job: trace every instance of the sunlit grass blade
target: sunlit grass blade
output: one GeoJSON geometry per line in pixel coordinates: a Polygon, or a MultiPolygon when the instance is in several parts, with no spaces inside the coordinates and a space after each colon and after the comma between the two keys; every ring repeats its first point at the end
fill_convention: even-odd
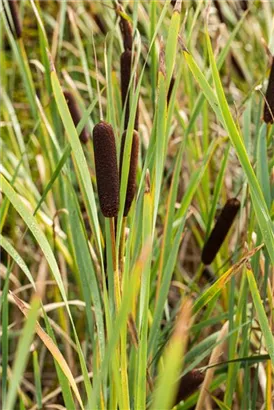
{"type": "Polygon", "coordinates": [[[242,138],[232,117],[221,82],[208,33],[207,32],[206,36],[211,68],[216,90],[217,98],[224,124],[232,143],[237,153],[239,160],[246,175],[249,184],[251,196],[255,212],[264,240],[267,249],[273,264],[274,262],[274,234],[273,225],[259,184],[249,160],[248,155],[244,146],[242,138]]]}
{"type": "Polygon", "coordinates": [[[32,301],[28,316],[22,332],[21,336],[19,340],[15,359],[12,371],[12,381],[9,386],[9,389],[7,395],[6,402],[3,407],[7,410],[13,410],[16,398],[17,388],[19,387],[21,379],[27,363],[27,360],[31,343],[35,332],[36,320],[39,314],[40,301],[38,297],[34,297],[32,301]]]}
{"type": "Polygon", "coordinates": [[[166,52],[165,50],[166,58],[166,66],[167,84],[169,86],[172,75],[175,63],[177,46],[177,40],[179,32],[180,27],[181,13],[181,0],[178,0],[173,12],[169,28],[168,36],[166,44],[166,52]]]}
{"type": "Polygon", "coordinates": [[[261,330],[265,340],[265,345],[270,357],[273,367],[274,365],[274,338],[270,328],[265,310],[262,302],[257,284],[253,273],[250,266],[248,266],[246,272],[251,293],[254,304],[261,330]]]}
{"type": "MultiPolygon", "coordinates": [[[[58,363],[68,380],[74,392],[79,404],[82,410],[84,409],[81,397],[77,386],[74,380],[74,378],[68,366],[68,365],[60,351],[53,341],[48,335],[42,328],[35,319],[35,331],[38,335],[47,348],[58,363]]],[[[25,303],[14,294],[12,294],[15,302],[18,307],[27,318],[32,314],[25,305],[25,303]]],[[[39,299],[38,302],[39,304],[39,299]]]]}
{"type": "Polygon", "coordinates": [[[9,254],[22,270],[25,274],[32,285],[35,290],[37,288],[36,287],[32,276],[24,260],[12,245],[5,237],[0,234],[0,246],[9,254]]]}
{"type": "Polygon", "coordinates": [[[244,255],[241,260],[234,265],[227,271],[211,286],[197,299],[193,307],[193,313],[196,314],[218,293],[233,276],[239,272],[248,260],[250,258],[264,246],[260,245],[244,255]]]}
{"type": "MultiPolygon", "coordinates": [[[[4,194],[6,195],[13,206],[16,210],[21,216],[28,227],[33,234],[41,248],[48,262],[57,283],[61,294],[64,301],[67,304],[67,299],[63,283],[59,269],[52,251],[50,246],[47,240],[45,235],[39,225],[36,219],[32,216],[30,212],[23,203],[17,194],[4,177],[0,174],[0,185],[4,194]]],[[[68,312],[69,312],[68,304],[67,306],[68,312]]]]}
{"type": "Polygon", "coordinates": [[[93,188],[90,178],[89,172],[82,148],[73,122],[68,109],[60,84],[55,71],[53,69],[51,76],[53,90],[58,108],[64,125],[66,130],[67,134],[74,156],[86,195],[88,199],[88,203],[92,219],[91,220],[95,236],[97,246],[102,256],[100,236],[100,230],[93,188]]]}
{"type": "Polygon", "coordinates": [[[155,388],[155,397],[151,409],[157,410],[161,408],[165,409],[169,409],[172,405],[178,382],[179,375],[182,369],[183,357],[187,344],[190,325],[191,317],[191,308],[192,304],[190,300],[185,300],[182,305],[174,332],[166,349],[164,356],[164,367],[161,372],[155,388]]]}

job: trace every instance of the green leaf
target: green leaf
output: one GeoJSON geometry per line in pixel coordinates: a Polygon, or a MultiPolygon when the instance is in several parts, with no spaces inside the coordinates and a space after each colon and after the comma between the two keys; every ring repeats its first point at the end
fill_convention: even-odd
{"type": "Polygon", "coordinates": [[[270,357],[273,367],[274,365],[274,339],[266,313],[262,302],[254,275],[250,267],[247,267],[246,273],[248,280],[249,286],[257,315],[260,326],[265,339],[265,345],[270,357]]]}

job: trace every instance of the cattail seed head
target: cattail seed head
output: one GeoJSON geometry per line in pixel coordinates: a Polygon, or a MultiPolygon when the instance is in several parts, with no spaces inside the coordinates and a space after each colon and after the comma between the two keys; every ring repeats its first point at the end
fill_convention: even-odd
{"type": "Polygon", "coordinates": [[[230,198],[226,203],[220,214],[212,231],[208,239],[203,248],[202,255],[202,262],[206,265],[210,264],[214,259],[224,241],[227,234],[229,230],[232,225],[238,211],[240,207],[240,201],[236,198],[230,198]]]}
{"type": "Polygon", "coordinates": [[[8,13],[5,7],[5,3],[3,2],[4,9],[9,26],[11,30],[16,37],[18,39],[22,37],[22,25],[19,13],[17,2],[16,0],[11,0],[7,1],[8,5],[9,5],[10,13],[8,13]],[[11,23],[10,18],[11,16],[12,21],[11,23]]]}
{"type": "Polygon", "coordinates": [[[132,27],[129,21],[127,20],[122,16],[120,16],[120,21],[119,23],[123,39],[124,49],[127,50],[132,50],[133,40],[132,31],[132,27]]]}
{"type": "Polygon", "coordinates": [[[170,100],[174,86],[175,82],[175,79],[173,75],[172,75],[168,91],[167,98],[167,105],[169,105],[170,100]]]}
{"type": "Polygon", "coordinates": [[[105,22],[103,18],[103,16],[98,13],[97,13],[91,9],[92,13],[92,16],[96,24],[103,35],[106,35],[107,33],[107,28],[105,22]]]}
{"type": "MultiPolygon", "coordinates": [[[[124,129],[127,129],[129,120],[130,112],[129,113],[130,103],[130,96],[129,87],[131,75],[132,53],[130,50],[125,50],[121,55],[120,59],[121,79],[121,88],[122,106],[124,107],[126,103],[124,129]]],[[[137,107],[134,128],[136,130],[138,130],[138,119],[139,115],[138,104],[137,107]]]]}
{"type": "Polygon", "coordinates": [[[111,125],[101,120],[93,129],[93,139],[96,175],[99,200],[102,213],[106,217],[110,218],[118,216],[119,204],[119,179],[117,161],[115,139],[111,125]]]}
{"type": "MultiPolygon", "coordinates": [[[[73,121],[75,126],[77,126],[80,121],[82,116],[79,107],[75,98],[73,94],[69,91],[64,91],[64,95],[67,102],[68,107],[73,121]]],[[[80,139],[82,143],[86,144],[88,141],[90,137],[90,135],[86,126],[85,126],[81,132],[79,136],[80,139]]]]}
{"type": "Polygon", "coordinates": [[[267,88],[265,97],[266,101],[264,107],[263,119],[265,123],[273,123],[274,121],[274,56],[272,59],[272,64],[267,88]]]}
{"type": "Polygon", "coordinates": [[[175,405],[186,399],[187,397],[196,391],[203,381],[205,377],[203,373],[196,369],[193,369],[193,370],[184,375],[180,380],[180,382],[177,395],[175,401],[174,405],[175,405]]]}
{"type": "Polygon", "coordinates": [[[245,11],[248,9],[248,1],[246,0],[240,0],[239,5],[240,3],[240,6],[244,12],[245,11]]]}
{"type": "MultiPolygon", "coordinates": [[[[138,134],[135,130],[133,133],[132,142],[130,162],[127,187],[125,203],[124,211],[123,215],[126,216],[128,215],[130,208],[136,192],[136,177],[138,161],[139,143],[139,138],[138,134]]],[[[121,180],[122,170],[124,150],[126,135],[127,131],[124,131],[121,141],[120,158],[120,182],[121,180]]]]}

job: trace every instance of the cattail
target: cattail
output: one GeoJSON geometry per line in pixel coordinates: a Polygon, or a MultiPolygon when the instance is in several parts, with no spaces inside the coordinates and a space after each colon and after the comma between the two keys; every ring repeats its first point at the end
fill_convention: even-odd
{"type": "Polygon", "coordinates": [[[124,49],[127,50],[132,50],[133,40],[132,31],[132,27],[129,21],[127,20],[121,15],[120,17],[120,21],[119,23],[123,39],[124,49]]]}
{"type": "MultiPolygon", "coordinates": [[[[122,102],[123,108],[126,104],[124,129],[127,129],[129,120],[130,112],[129,114],[130,103],[129,99],[130,95],[129,88],[131,74],[132,52],[129,50],[125,50],[121,55],[120,59],[121,75],[121,90],[122,102]]],[[[137,106],[134,128],[136,130],[138,130],[138,119],[139,115],[138,108],[138,104],[137,106]]]]}
{"type": "Polygon", "coordinates": [[[202,253],[202,262],[206,265],[210,264],[214,259],[222,244],[229,230],[232,225],[238,211],[240,207],[240,201],[236,198],[230,198],[226,203],[220,214],[212,231],[207,241],[204,246],[202,253]]]}
{"type": "Polygon", "coordinates": [[[184,375],[180,380],[180,382],[177,395],[175,401],[174,405],[178,404],[196,391],[203,381],[205,377],[203,373],[196,369],[193,369],[193,370],[184,375]]]}
{"type": "Polygon", "coordinates": [[[274,121],[274,56],[272,59],[272,64],[269,79],[268,86],[267,88],[265,97],[266,101],[264,107],[263,119],[265,123],[273,123],[274,121]]]}
{"type": "Polygon", "coordinates": [[[101,209],[104,216],[109,218],[117,216],[119,207],[119,179],[117,161],[115,139],[111,125],[101,120],[93,129],[93,139],[96,175],[99,200],[101,209]]]}
{"type": "Polygon", "coordinates": [[[169,102],[171,97],[175,82],[175,79],[173,75],[171,78],[171,79],[168,91],[167,98],[167,105],[169,105],[169,102]]]}
{"type": "Polygon", "coordinates": [[[240,6],[244,12],[245,11],[248,9],[248,1],[246,0],[240,0],[239,5],[240,3],[240,6]]]}
{"type": "Polygon", "coordinates": [[[212,282],[216,279],[214,274],[213,273],[209,268],[210,267],[205,267],[202,272],[201,276],[205,279],[208,284],[208,282],[212,282]]]}
{"type": "Polygon", "coordinates": [[[93,18],[96,23],[102,34],[106,35],[107,33],[107,28],[105,22],[102,17],[99,13],[93,13],[93,18]]]}
{"type": "MultiPolygon", "coordinates": [[[[139,138],[138,134],[135,130],[133,133],[132,142],[130,162],[130,166],[129,170],[127,187],[125,203],[124,211],[123,215],[126,216],[128,215],[131,205],[135,195],[136,189],[136,177],[138,161],[139,143],[139,138]]],[[[121,180],[123,160],[125,141],[127,131],[124,131],[121,141],[120,158],[120,182],[121,180]]]]}
{"type": "MultiPolygon", "coordinates": [[[[77,126],[80,121],[82,116],[75,98],[73,94],[69,91],[64,91],[64,95],[67,102],[68,107],[73,121],[75,126],[77,126]]],[[[88,141],[90,137],[90,135],[86,126],[85,126],[81,132],[79,136],[80,139],[82,143],[86,144],[88,141]]]]}
{"type": "Polygon", "coordinates": [[[6,2],[10,5],[9,6],[10,13],[8,13],[5,7],[5,2],[3,2],[4,9],[7,19],[10,28],[14,35],[19,39],[22,37],[22,25],[19,13],[17,2],[16,0],[10,0],[6,2]],[[11,17],[12,21],[11,23],[10,19],[11,17]]]}

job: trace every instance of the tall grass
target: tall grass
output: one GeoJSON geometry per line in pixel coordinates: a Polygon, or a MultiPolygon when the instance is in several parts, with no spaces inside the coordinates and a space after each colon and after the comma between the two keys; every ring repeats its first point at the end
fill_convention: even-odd
{"type": "Polygon", "coordinates": [[[1,318],[1,405],[4,410],[57,408],[76,409],[240,409],[272,409],[274,354],[273,321],[273,270],[274,254],[273,199],[273,29],[274,7],[271,2],[140,1],[129,2],[42,1],[28,0],[21,2],[2,0],[0,19],[1,45],[1,208],[0,212],[1,278],[0,310],[1,318]],[[235,204],[235,209],[228,211],[226,204],[235,204]]]}

